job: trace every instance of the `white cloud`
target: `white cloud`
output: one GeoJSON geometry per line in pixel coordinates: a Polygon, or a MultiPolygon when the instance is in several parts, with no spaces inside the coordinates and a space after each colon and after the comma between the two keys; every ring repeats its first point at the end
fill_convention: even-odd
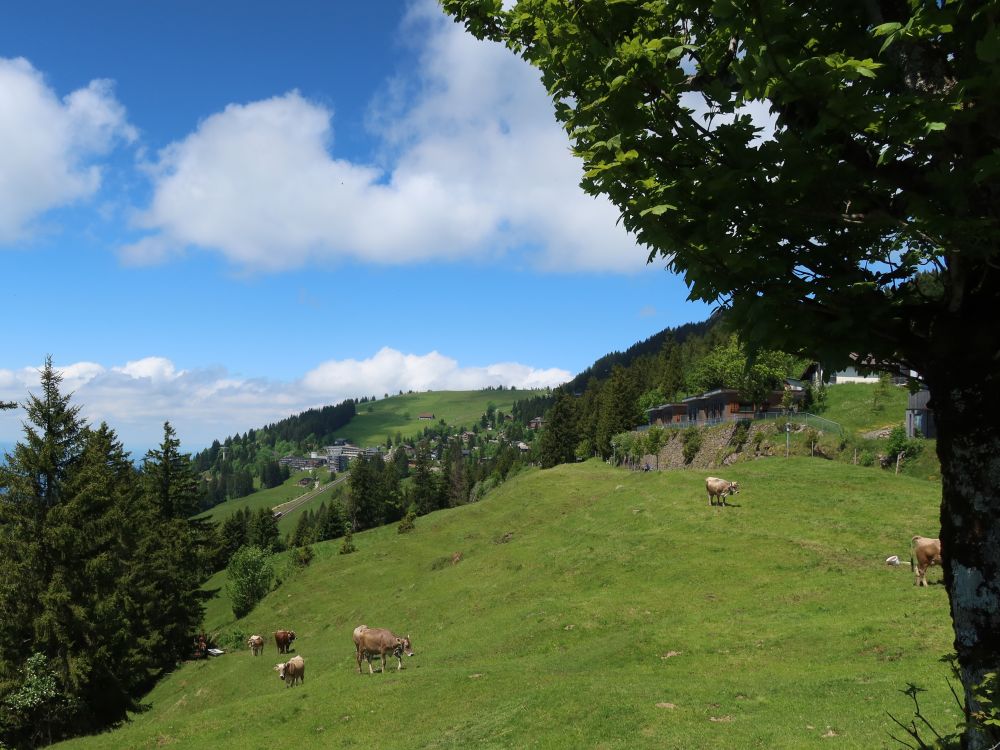
{"type": "Polygon", "coordinates": [[[49,209],[92,196],[101,184],[101,170],[91,163],[92,158],[106,154],[119,138],[130,142],[136,138],[135,130],[127,123],[124,109],[114,96],[111,83],[104,80],[93,80],[88,87],[72,92],[61,101],[27,60],[0,58],[0,166],[0,245],[23,238],[34,219],[49,209]]]}
{"type": "Polygon", "coordinates": [[[195,131],[161,151],[149,169],[155,194],[138,222],[151,234],[121,251],[128,263],[159,262],[190,246],[218,251],[239,267],[269,271],[342,256],[378,263],[403,263],[435,259],[496,258],[528,245],[534,266],[555,270],[640,270],[647,255],[617,223],[618,211],[606,200],[589,197],[578,187],[582,165],[570,154],[568,140],[552,113],[552,107],[535,70],[498,45],[477,41],[444,16],[436,4],[426,1],[415,5],[406,24],[409,37],[423,40],[417,72],[410,78],[391,82],[372,118],[382,147],[378,164],[355,163],[337,156],[333,143],[333,112],[293,91],[267,100],[232,105],[204,120],[195,131]]]}
{"type": "MultiPolygon", "coordinates": [[[[420,356],[384,348],[366,360],[325,361],[292,382],[237,377],[221,369],[179,369],[167,358],[153,356],[119,365],[106,366],[90,361],[57,366],[63,377],[63,392],[73,392],[73,402],[82,406],[82,416],[93,424],[105,421],[115,429],[126,445],[141,451],[160,443],[164,420],[173,423],[187,450],[198,450],[215,439],[262,426],[303,410],[356,397],[413,390],[468,390],[500,385],[524,389],[559,385],[572,375],[558,368],[540,369],[517,363],[500,363],[478,367],[462,366],[455,360],[434,351],[420,356]]],[[[27,367],[16,370],[0,370],[0,401],[24,401],[29,391],[37,393],[39,367],[27,367]]],[[[23,411],[0,412],[0,443],[20,439],[23,411]]]]}

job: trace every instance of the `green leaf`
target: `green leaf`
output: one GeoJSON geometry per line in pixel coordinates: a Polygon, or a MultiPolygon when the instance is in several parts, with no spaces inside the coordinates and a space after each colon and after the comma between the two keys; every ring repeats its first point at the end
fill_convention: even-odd
{"type": "Polygon", "coordinates": [[[668,211],[673,211],[677,209],[676,205],[668,204],[662,204],[646,209],[640,212],[640,216],[652,215],[657,216],[661,215],[668,211]]]}
{"type": "Polygon", "coordinates": [[[878,25],[872,31],[875,36],[882,36],[891,34],[902,28],[902,24],[897,22],[891,22],[878,25]]]}

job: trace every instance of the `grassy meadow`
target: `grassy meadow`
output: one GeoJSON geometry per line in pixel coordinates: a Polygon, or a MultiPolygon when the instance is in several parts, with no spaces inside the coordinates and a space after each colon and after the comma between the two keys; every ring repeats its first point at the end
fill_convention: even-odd
{"type": "Polygon", "coordinates": [[[877,388],[876,384],[858,383],[844,383],[827,386],[827,407],[821,416],[839,423],[848,434],[855,435],[864,432],[904,424],[909,392],[905,387],[893,386],[877,404],[873,401],[877,388]]]}
{"type": "Polygon", "coordinates": [[[422,413],[434,413],[434,422],[444,419],[449,425],[472,427],[486,411],[491,402],[497,409],[510,413],[514,401],[545,393],[541,391],[518,390],[484,391],[435,391],[395,395],[383,400],[357,405],[357,414],[349,424],[338,431],[337,436],[360,446],[370,446],[385,442],[387,436],[394,436],[398,430],[405,438],[420,434],[431,422],[419,420],[418,415],[422,413]]]}
{"type": "Polygon", "coordinates": [[[921,710],[940,729],[951,730],[959,716],[946,682],[952,632],[939,569],[933,569],[929,589],[915,589],[908,565],[892,568],[883,563],[890,553],[907,559],[909,536],[936,534],[939,484],[817,458],[773,458],[728,466],[726,476],[744,486],[731,508],[709,508],[701,471],[633,473],[595,462],[528,471],[498,488],[480,503],[421,517],[413,534],[399,535],[394,525],[356,535],[357,554],[338,555],[339,541],[316,545],[313,565],[293,573],[243,621],[234,622],[221,599],[213,603],[205,623],[224,635],[268,634],[264,657],[254,658],[244,648],[215,659],[183,664],[146,697],[151,708],[117,731],[62,744],[69,750],[161,747],[206,748],[340,747],[419,748],[896,748],[889,712],[905,721],[913,717],[906,684],[919,685],[921,710]],[[416,654],[399,673],[357,675],[351,631],[359,622],[411,634],[416,654]],[[271,669],[279,659],[269,634],[277,628],[294,628],[307,671],[304,686],[287,689],[271,669]]]}

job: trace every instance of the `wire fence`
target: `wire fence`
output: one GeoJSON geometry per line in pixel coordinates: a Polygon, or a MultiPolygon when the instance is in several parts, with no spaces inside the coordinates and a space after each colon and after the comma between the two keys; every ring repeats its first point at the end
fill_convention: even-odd
{"type": "MultiPolygon", "coordinates": [[[[807,425],[821,431],[843,435],[845,430],[839,423],[807,412],[764,412],[766,413],[739,414],[716,418],[665,423],[656,426],[666,429],[685,429],[689,427],[704,427],[742,422],[765,421],[786,421],[790,423],[798,423],[807,425]]],[[[648,430],[652,425],[647,425],[636,426],[635,431],[643,432],[648,430]]]]}

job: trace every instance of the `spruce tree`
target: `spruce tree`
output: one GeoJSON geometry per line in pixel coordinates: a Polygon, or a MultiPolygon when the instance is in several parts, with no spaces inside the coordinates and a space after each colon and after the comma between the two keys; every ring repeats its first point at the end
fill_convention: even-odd
{"type": "Polygon", "coordinates": [[[198,513],[199,509],[198,490],[198,481],[188,454],[183,454],[179,452],[180,443],[175,431],[169,422],[164,422],[164,437],[159,449],[150,450],[145,456],[144,469],[148,494],[153,498],[165,518],[187,518],[198,513]]]}
{"type": "Polygon", "coordinates": [[[552,407],[547,412],[543,430],[539,439],[539,451],[542,468],[550,468],[558,464],[574,461],[575,455],[575,448],[578,442],[576,406],[572,396],[564,391],[560,390],[552,407]]]}
{"type": "Polygon", "coordinates": [[[49,586],[53,564],[45,544],[44,531],[49,511],[63,499],[66,481],[73,465],[79,460],[84,423],[79,416],[79,407],[69,405],[70,397],[58,392],[62,377],[54,368],[50,356],[41,371],[41,395],[30,394],[25,404],[24,441],[18,444],[9,456],[7,465],[0,467],[0,561],[5,569],[0,584],[0,674],[11,675],[24,653],[24,646],[35,640],[34,623],[39,602],[49,586]]]}

